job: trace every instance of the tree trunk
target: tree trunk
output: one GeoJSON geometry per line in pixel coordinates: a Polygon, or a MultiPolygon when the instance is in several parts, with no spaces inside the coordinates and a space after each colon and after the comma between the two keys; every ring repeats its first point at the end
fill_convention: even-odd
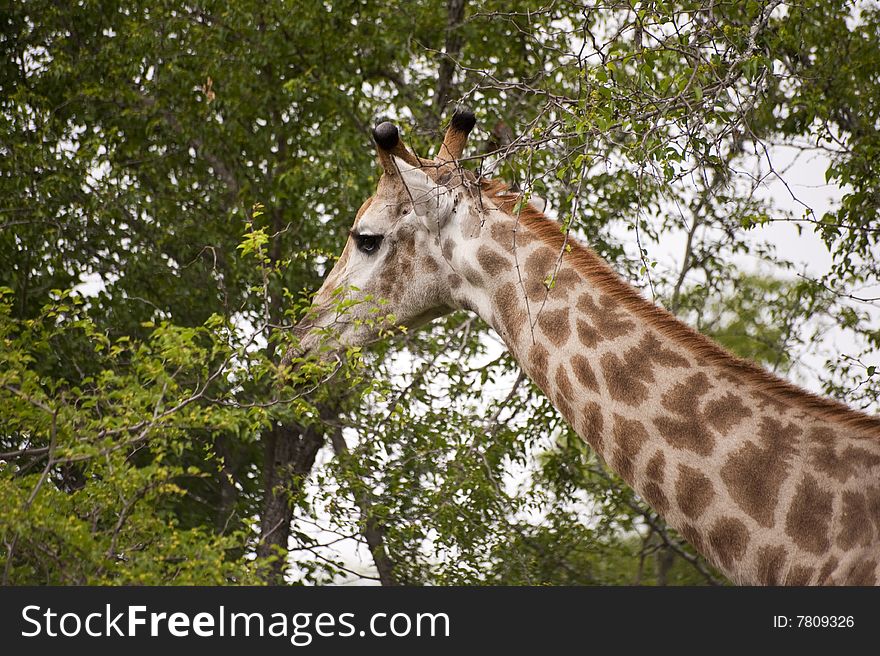
{"type": "MultiPolygon", "coordinates": [[[[360,512],[363,525],[363,534],[377,569],[381,585],[386,586],[394,586],[398,584],[393,571],[393,562],[390,558],[385,548],[385,533],[383,525],[377,520],[372,510],[372,504],[369,494],[365,491],[360,493],[355,490],[355,500],[360,512]]],[[[338,429],[331,434],[332,447],[337,458],[345,456],[349,453],[348,447],[342,434],[342,430],[338,429]]]]}
{"type": "Polygon", "coordinates": [[[261,516],[261,538],[257,550],[258,557],[265,558],[276,554],[277,559],[272,562],[266,577],[267,583],[274,585],[284,584],[284,575],[287,569],[288,542],[293,511],[292,499],[302,488],[303,483],[313,467],[317,453],[324,443],[324,433],[320,427],[311,426],[303,430],[297,426],[277,425],[266,437],[264,468],[263,472],[265,493],[261,516]]]}

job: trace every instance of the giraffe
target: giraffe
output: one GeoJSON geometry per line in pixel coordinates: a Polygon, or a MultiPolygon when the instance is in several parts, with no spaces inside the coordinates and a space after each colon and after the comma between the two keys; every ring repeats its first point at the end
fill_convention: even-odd
{"type": "Polygon", "coordinates": [[[477,178],[458,164],[476,119],[470,111],[455,112],[435,159],[420,159],[403,144],[396,125],[384,121],[372,131],[383,172],[374,195],[360,207],[342,254],[316,295],[309,315],[295,328],[297,355],[367,344],[379,337],[380,329],[371,318],[380,297],[399,323],[414,328],[457,308],[475,312],[497,332],[519,364],[574,429],[658,514],[735,583],[774,585],[873,585],[880,575],[880,419],[807,392],[733,355],[645,298],[593,251],[568,237],[558,224],[500,182],[477,178]],[[354,301],[345,313],[339,313],[339,299],[354,301]]]}

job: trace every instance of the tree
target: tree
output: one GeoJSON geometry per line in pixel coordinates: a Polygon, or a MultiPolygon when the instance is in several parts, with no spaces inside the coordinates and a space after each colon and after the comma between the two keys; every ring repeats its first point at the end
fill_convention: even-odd
{"type": "Polygon", "coordinates": [[[15,1],[4,17],[0,77],[0,333],[0,484],[7,502],[0,514],[4,583],[108,583],[319,582],[358,575],[388,584],[719,582],[716,575],[584,446],[520,374],[483,323],[456,314],[421,332],[400,334],[335,366],[303,362],[295,377],[280,384],[277,365],[292,336],[285,329],[301,315],[377,175],[368,129],[380,116],[398,117],[416,151],[429,154],[454,103],[470,103],[481,119],[473,167],[549,199],[553,214],[650,295],[739,354],[792,373],[859,407],[877,409],[877,292],[877,184],[880,12],[872,3],[751,1],[557,3],[432,1],[379,3],[212,2],[184,4],[147,0],[63,5],[15,1]],[[819,160],[845,195],[826,211],[780,209],[762,190],[762,182],[792,179],[778,164],[782,147],[819,160]],[[790,224],[821,237],[833,260],[825,272],[805,271],[762,237],[769,226],[790,224]],[[336,547],[363,543],[364,568],[336,547]],[[807,355],[823,364],[818,374],[798,367],[807,355]],[[743,266],[745,252],[764,263],[758,271],[743,266]],[[681,246],[673,258],[664,246],[675,238],[681,246]]]}

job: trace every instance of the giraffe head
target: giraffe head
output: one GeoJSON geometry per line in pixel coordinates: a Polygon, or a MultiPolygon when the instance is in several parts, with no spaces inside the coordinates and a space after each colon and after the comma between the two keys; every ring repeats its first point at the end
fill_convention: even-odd
{"type": "Polygon", "coordinates": [[[376,340],[394,324],[414,328],[462,306],[453,292],[457,275],[451,262],[449,226],[467,223],[479,197],[479,185],[473,175],[458,165],[467,137],[476,122],[470,111],[459,111],[454,115],[435,159],[423,159],[410,152],[401,140],[396,126],[389,122],[381,123],[372,131],[383,172],[374,195],[365,201],[358,212],[341,255],[315,297],[308,315],[295,329],[300,339],[300,351],[306,353],[322,348],[332,351],[347,347],[364,345],[376,340]]]}

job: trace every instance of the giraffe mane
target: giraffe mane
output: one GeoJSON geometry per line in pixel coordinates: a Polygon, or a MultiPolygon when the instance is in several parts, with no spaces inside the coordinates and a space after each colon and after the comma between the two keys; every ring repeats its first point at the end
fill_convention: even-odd
{"type": "Polygon", "coordinates": [[[570,247],[570,263],[596,287],[661,333],[685,347],[696,356],[752,384],[757,390],[783,402],[803,408],[818,418],[833,421],[848,428],[873,432],[880,431],[880,418],[854,409],[837,400],[817,395],[797,385],[776,376],[754,363],[734,355],[706,336],[684,323],[667,310],[647,300],[594,251],[564,234],[559,223],[548,218],[529,203],[520,203],[523,194],[511,191],[509,185],[499,181],[480,178],[482,193],[499,209],[521,222],[538,238],[547,245],[560,252],[566,245],[570,247]]]}

